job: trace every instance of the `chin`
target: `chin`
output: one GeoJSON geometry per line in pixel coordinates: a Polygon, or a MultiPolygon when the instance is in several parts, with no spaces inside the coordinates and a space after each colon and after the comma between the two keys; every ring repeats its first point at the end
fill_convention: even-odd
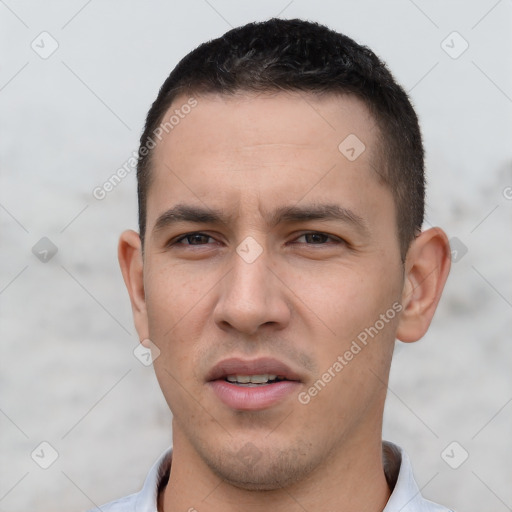
{"type": "Polygon", "coordinates": [[[244,448],[235,453],[226,451],[214,454],[203,454],[203,459],[213,472],[227,483],[240,489],[258,491],[273,491],[288,487],[306,478],[321,462],[323,457],[319,456],[317,461],[311,460],[311,454],[307,455],[304,450],[298,449],[279,450],[270,448],[266,448],[266,453],[260,453],[258,458],[244,460],[240,454],[244,448]]]}

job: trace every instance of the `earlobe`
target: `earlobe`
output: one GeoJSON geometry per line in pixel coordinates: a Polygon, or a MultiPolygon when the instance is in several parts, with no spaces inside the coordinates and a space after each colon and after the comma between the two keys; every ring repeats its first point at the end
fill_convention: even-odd
{"type": "Polygon", "coordinates": [[[449,273],[451,263],[449,243],[446,234],[439,228],[432,228],[419,234],[412,243],[407,254],[404,285],[402,295],[402,302],[403,308],[397,330],[397,339],[406,342],[414,342],[424,336],[431,322],[449,273]]]}
{"type": "Polygon", "coordinates": [[[143,267],[143,262],[140,235],[134,231],[128,230],[121,234],[118,246],[118,257],[124,281],[129,294],[134,318],[135,326],[141,340],[149,338],[144,286],[143,267]]]}

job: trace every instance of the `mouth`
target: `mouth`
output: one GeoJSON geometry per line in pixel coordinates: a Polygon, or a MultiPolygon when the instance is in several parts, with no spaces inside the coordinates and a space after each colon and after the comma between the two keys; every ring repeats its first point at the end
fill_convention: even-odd
{"type": "Polygon", "coordinates": [[[285,376],[281,376],[266,374],[259,375],[230,375],[225,378],[226,381],[239,386],[246,387],[250,387],[266,385],[272,384],[283,381],[287,380],[285,376]]]}
{"type": "Polygon", "coordinates": [[[234,358],[220,361],[211,371],[207,377],[207,383],[218,399],[230,408],[236,410],[255,410],[266,409],[276,405],[297,389],[301,382],[301,376],[284,363],[272,358],[262,358],[255,360],[245,360],[234,358]]]}

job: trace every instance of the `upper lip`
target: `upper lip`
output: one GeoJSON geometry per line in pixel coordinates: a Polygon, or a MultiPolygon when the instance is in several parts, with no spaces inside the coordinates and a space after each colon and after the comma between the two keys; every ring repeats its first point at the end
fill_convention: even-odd
{"type": "Polygon", "coordinates": [[[252,360],[247,360],[239,358],[230,358],[222,360],[215,365],[207,375],[207,381],[212,381],[225,378],[231,375],[257,375],[270,374],[284,377],[288,380],[301,381],[300,375],[294,371],[286,364],[276,359],[268,357],[264,357],[252,360]]]}

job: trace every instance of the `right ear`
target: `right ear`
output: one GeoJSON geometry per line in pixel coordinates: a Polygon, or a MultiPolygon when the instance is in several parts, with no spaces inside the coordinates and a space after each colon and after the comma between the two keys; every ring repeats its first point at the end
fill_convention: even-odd
{"type": "Polygon", "coordinates": [[[132,230],[127,230],[122,233],[119,240],[118,249],[118,258],[125,284],[129,293],[135,325],[140,341],[149,339],[148,321],[145,297],[143,271],[143,263],[141,239],[138,233],[132,230]]]}

